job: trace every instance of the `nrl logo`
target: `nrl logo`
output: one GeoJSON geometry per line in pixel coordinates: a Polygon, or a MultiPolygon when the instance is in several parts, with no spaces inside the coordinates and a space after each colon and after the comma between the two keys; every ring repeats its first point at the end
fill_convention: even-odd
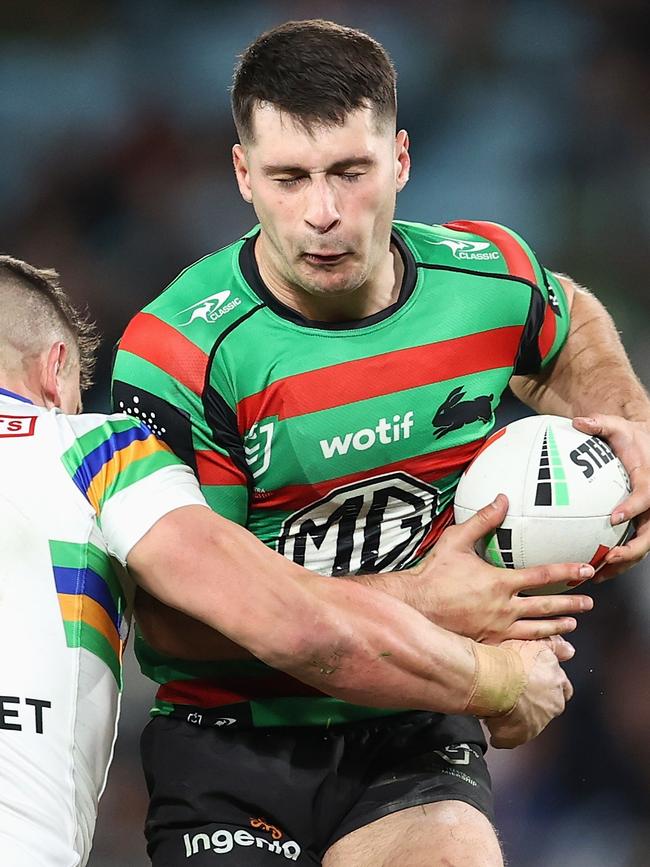
{"type": "Polygon", "coordinates": [[[270,465],[274,425],[272,420],[265,423],[256,422],[245,435],[244,440],[245,457],[253,478],[257,479],[266,472],[270,465]]]}
{"type": "Polygon", "coordinates": [[[209,296],[202,300],[179,312],[176,316],[181,316],[190,312],[190,315],[186,322],[180,323],[178,327],[186,327],[193,323],[195,320],[200,319],[207,323],[215,322],[223,315],[227,314],[241,303],[241,299],[238,296],[226,304],[231,293],[228,289],[209,296]]]}
{"type": "Polygon", "coordinates": [[[454,258],[464,260],[492,260],[500,258],[500,252],[487,250],[491,246],[489,242],[484,242],[461,240],[445,239],[440,241],[432,241],[432,245],[443,245],[449,248],[452,252],[454,258]]]}

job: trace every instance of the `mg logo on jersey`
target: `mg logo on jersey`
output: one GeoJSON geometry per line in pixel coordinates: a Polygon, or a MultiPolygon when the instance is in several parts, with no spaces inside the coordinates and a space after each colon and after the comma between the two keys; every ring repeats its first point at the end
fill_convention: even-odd
{"type": "Polygon", "coordinates": [[[382,417],[374,428],[364,428],[357,431],[335,436],[330,440],[320,440],[320,446],[324,457],[327,461],[336,455],[346,455],[351,447],[358,451],[364,451],[372,447],[378,442],[382,444],[388,444],[403,439],[409,438],[414,422],[414,411],[408,411],[403,418],[398,415],[393,416],[392,422],[382,417]]]}
{"type": "Polygon", "coordinates": [[[270,465],[273,433],[275,426],[273,422],[268,420],[263,422],[256,422],[244,436],[244,446],[246,461],[251,471],[252,477],[256,479],[264,474],[270,465]]]}
{"type": "Polygon", "coordinates": [[[465,240],[446,239],[439,241],[435,241],[429,242],[435,245],[443,245],[448,247],[452,252],[454,258],[461,260],[492,260],[499,259],[501,254],[494,250],[488,250],[490,243],[465,240]]]}
{"type": "Polygon", "coordinates": [[[391,571],[401,568],[409,562],[430,528],[438,510],[439,490],[403,472],[395,472],[337,488],[317,502],[295,513],[284,521],[277,551],[300,565],[326,575],[340,575],[350,573],[391,571]]]}
{"type": "Polygon", "coordinates": [[[180,323],[178,327],[186,327],[196,320],[200,319],[208,323],[217,321],[221,317],[237,307],[242,302],[238,296],[226,304],[226,302],[232,293],[228,289],[209,296],[202,300],[179,312],[176,316],[190,315],[187,321],[180,323]]]}

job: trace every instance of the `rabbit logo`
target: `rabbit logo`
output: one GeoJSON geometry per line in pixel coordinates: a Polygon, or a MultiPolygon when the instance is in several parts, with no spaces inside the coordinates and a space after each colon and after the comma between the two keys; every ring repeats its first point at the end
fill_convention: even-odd
{"type": "Polygon", "coordinates": [[[493,394],[483,395],[470,400],[463,400],[466,391],[462,385],[452,390],[437,410],[432,420],[432,424],[435,429],[434,436],[437,440],[455,430],[459,429],[465,425],[480,420],[486,423],[492,419],[493,411],[491,402],[494,396],[493,394]]]}

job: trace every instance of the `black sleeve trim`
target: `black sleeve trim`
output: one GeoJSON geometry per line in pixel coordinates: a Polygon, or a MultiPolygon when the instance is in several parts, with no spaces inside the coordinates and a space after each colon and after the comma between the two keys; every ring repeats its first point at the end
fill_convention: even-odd
{"type": "Polygon", "coordinates": [[[124,412],[145,423],[154,434],[168,445],[177,456],[197,472],[196,461],[192,433],[192,422],[190,414],[160,397],[139,387],[120,380],[113,380],[113,407],[115,412],[124,412]]]}
{"type": "Polygon", "coordinates": [[[541,369],[541,359],[538,343],[538,338],[544,319],[546,304],[544,297],[539,287],[534,283],[524,278],[506,274],[496,273],[488,273],[470,269],[418,262],[416,267],[432,270],[443,270],[470,274],[474,276],[503,279],[519,283],[527,287],[530,291],[530,302],[526,321],[514,365],[513,375],[522,375],[536,373],[541,369]]]}
{"type": "Polygon", "coordinates": [[[264,308],[265,304],[258,304],[228,326],[219,336],[212,347],[207,366],[203,393],[202,397],[205,419],[210,428],[215,444],[226,450],[234,465],[244,473],[248,481],[249,497],[253,487],[253,478],[245,458],[244,443],[239,431],[235,413],[224,398],[212,385],[210,381],[211,373],[217,351],[228,335],[235,329],[258,311],[264,308]]]}
{"type": "Polygon", "coordinates": [[[243,472],[248,480],[249,489],[253,482],[251,473],[245,458],[244,444],[239,432],[235,413],[220,394],[209,384],[203,395],[203,401],[206,420],[210,428],[215,444],[226,450],[230,458],[237,468],[243,472]]]}
{"type": "Polygon", "coordinates": [[[538,287],[532,287],[529,309],[521,339],[512,375],[525,375],[540,372],[542,362],[538,338],[544,320],[546,305],[543,295],[538,287]]]}

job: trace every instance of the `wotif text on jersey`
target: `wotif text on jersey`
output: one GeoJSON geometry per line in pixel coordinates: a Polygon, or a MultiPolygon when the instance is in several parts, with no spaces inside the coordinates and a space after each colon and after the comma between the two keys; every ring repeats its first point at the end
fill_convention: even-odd
{"type": "Polygon", "coordinates": [[[325,459],[330,459],[336,455],[346,455],[351,447],[358,451],[364,451],[377,444],[389,444],[396,441],[409,438],[414,422],[414,411],[408,411],[403,418],[398,415],[393,416],[392,422],[382,417],[374,428],[364,428],[354,432],[348,432],[343,435],[336,435],[330,440],[324,439],[320,441],[321,450],[325,459]]]}

